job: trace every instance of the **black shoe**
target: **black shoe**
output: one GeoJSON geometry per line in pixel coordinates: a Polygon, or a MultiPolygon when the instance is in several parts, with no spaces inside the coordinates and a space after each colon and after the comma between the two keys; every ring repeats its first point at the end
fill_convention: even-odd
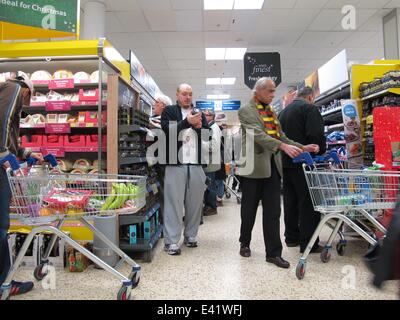
{"type": "Polygon", "coordinates": [[[267,256],[266,261],[266,262],[275,264],[277,266],[281,268],[288,269],[290,267],[290,263],[286,261],[281,257],[269,258],[267,256]]]}
{"type": "Polygon", "coordinates": [[[297,247],[301,244],[298,242],[286,242],[286,246],[290,248],[297,247]]]}
{"type": "Polygon", "coordinates": [[[216,207],[215,209],[210,207],[204,207],[203,214],[205,216],[209,216],[216,215],[218,213],[216,207]]]}
{"type": "Polygon", "coordinates": [[[240,251],[240,255],[243,257],[247,258],[251,256],[251,251],[249,247],[245,246],[241,246],[240,251]]]}

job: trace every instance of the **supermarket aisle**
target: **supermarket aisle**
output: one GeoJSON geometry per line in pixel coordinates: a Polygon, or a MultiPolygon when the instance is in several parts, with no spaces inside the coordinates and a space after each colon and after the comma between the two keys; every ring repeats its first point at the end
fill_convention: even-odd
{"type": "MultiPolygon", "coordinates": [[[[322,264],[319,259],[319,255],[314,255],[310,258],[306,276],[303,281],[298,281],[295,275],[295,267],[299,256],[297,248],[284,248],[284,257],[291,262],[291,268],[287,270],[280,269],[265,262],[260,214],[255,226],[252,245],[252,256],[249,260],[239,256],[238,232],[240,224],[239,207],[233,199],[232,202],[225,201],[225,206],[220,208],[217,216],[206,217],[200,232],[200,246],[196,249],[182,248],[182,255],[177,257],[168,256],[162,250],[162,242],[157,245],[154,261],[150,264],[142,264],[143,270],[139,287],[133,292],[136,299],[251,299],[346,299],[396,299],[396,283],[389,283],[383,292],[370,287],[370,275],[360,258],[367,246],[363,241],[355,240],[350,242],[345,257],[339,257],[334,252],[330,264],[322,264]],[[354,267],[356,271],[356,289],[342,289],[342,281],[345,275],[342,271],[345,265],[354,267]]],[[[119,282],[109,274],[91,267],[83,273],[74,274],[62,271],[57,272],[56,290],[44,290],[40,283],[35,283],[35,291],[13,299],[115,299],[119,288],[119,282]]],[[[31,272],[22,269],[17,275],[18,279],[33,279],[31,272]]],[[[127,267],[122,270],[128,273],[127,267]]]]}

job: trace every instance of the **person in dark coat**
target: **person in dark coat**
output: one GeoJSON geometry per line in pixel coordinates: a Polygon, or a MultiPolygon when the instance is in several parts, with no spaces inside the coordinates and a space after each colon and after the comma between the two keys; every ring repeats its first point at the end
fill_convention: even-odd
{"type": "MultiPolygon", "coordinates": [[[[288,247],[296,247],[300,245],[300,253],[304,252],[314,232],[320,221],[320,214],[314,210],[310,195],[301,164],[294,164],[292,159],[285,154],[282,155],[283,171],[284,215],[285,225],[285,241],[288,247]]],[[[304,145],[315,144],[319,146],[319,154],[325,153],[326,149],[326,139],[324,133],[324,124],[323,119],[318,109],[313,103],[313,91],[311,87],[306,87],[298,93],[297,98],[280,113],[279,118],[283,130],[288,138],[296,141],[304,145]]],[[[314,253],[320,252],[323,248],[318,244],[320,239],[317,239],[311,252],[314,253]]]]}

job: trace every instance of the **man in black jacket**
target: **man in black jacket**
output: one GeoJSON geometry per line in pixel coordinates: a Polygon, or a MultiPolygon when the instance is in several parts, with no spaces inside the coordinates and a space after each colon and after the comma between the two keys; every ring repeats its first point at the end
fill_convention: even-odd
{"type": "MultiPolygon", "coordinates": [[[[283,168],[284,215],[285,225],[285,240],[288,247],[295,247],[300,245],[300,253],[304,252],[314,232],[320,221],[320,213],[314,211],[313,206],[304,174],[303,170],[300,164],[294,164],[292,159],[285,154],[282,155],[283,168]]],[[[326,152],[326,141],[324,133],[324,123],[321,115],[318,109],[313,103],[313,92],[311,87],[304,87],[298,94],[296,99],[282,111],[279,117],[283,130],[289,138],[298,142],[304,145],[313,144],[318,144],[320,153],[326,152]]],[[[318,244],[320,239],[317,239],[311,252],[313,253],[320,252],[322,248],[318,244]]]]}
{"type": "Polygon", "coordinates": [[[204,192],[206,188],[206,176],[202,167],[202,137],[205,143],[209,138],[209,127],[205,116],[200,112],[194,109],[192,105],[192,88],[186,84],[181,84],[177,90],[177,104],[166,108],[161,117],[161,125],[167,139],[167,163],[165,171],[164,194],[164,231],[165,251],[171,255],[179,255],[181,251],[179,246],[182,230],[182,219],[185,212],[185,219],[184,242],[187,247],[197,247],[197,234],[201,219],[204,192]]]}

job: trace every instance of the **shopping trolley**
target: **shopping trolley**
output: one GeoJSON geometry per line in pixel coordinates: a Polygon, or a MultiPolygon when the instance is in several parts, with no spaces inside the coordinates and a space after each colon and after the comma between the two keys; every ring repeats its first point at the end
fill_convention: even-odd
{"type": "Polygon", "coordinates": [[[237,170],[236,165],[234,161],[233,160],[229,166],[229,173],[227,178],[224,182],[225,192],[225,197],[230,200],[232,194],[235,196],[238,204],[241,204],[241,196],[238,191],[237,193],[231,186],[234,180],[239,186],[240,182],[237,178],[235,174],[236,168],[237,170]]]}
{"type": "Polygon", "coordinates": [[[11,168],[7,169],[7,175],[12,193],[11,212],[10,217],[18,219],[25,225],[34,227],[26,239],[6,279],[1,287],[2,292],[1,299],[4,300],[9,298],[12,280],[32,240],[37,233],[48,232],[53,234],[49,244],[34,272],[34,276],[39,282],[46,277],[49,263],[48,258],[58,237],[85,256],[97,265],[121,280],[122,285],[117,295],[117,300],[128,300],[131,295],[131,290],[139,284],[141,267],[137,264],[89,222],[95,215],[128,214],[133,214],[139,211],[145,205],[146,187],[146,178],[139,176],[129,176],[101,174],[85,175],[67,174],[57,170],[57,160],[51,155],[45,157],[45,160],[50,162],[50,169],[41,174],[31,174],[29,168],[22,168],[13,154],[0,160],[0,166],[6,162],[10,163],[11,168]],[[100,239],[116,254],[121,258],[114,269],[60,230],[66,220],[78,220],[100,239]],[[126,261],[132,268],[128,278],[117,270],[126,261]]]}
{"type": "MultiPolygon", "coordinates": [[[[299,261],[296,270],[296,277],[301,280],[305,276],[307,258],[316,240],[319,236],[324,226],[331,222],[336,221],[332,232],[321,254],[321,261],[325,263],[330,261],[333,241],[339,232],[343,224],[347,225],[373,246],[377,243],[377,239],[364,228],[372,228],[386,235],[386,229],[377,219],[381,214],[383,210],[393,209],[396,205],[399,188],[400,175],[398,172],[363,170],[344,169],[340,164],[340,160],[335,152],[331,152],[329,155],[312,159],[310,154],[306,153],[295,159],[295,162],[303,162],[303,168],[313,205],[315,210],[321,212],[324,216],[321,220],[299,261]],[[368,221],[371,226],[365,225],[363,229],[358,223],[364,220],[368,221]],[[334,162],[326,162],[331,159],[334,162]]],[[[339,255],[342,247],[343,243],[339,242],[337,247],[339,255]]]]}

